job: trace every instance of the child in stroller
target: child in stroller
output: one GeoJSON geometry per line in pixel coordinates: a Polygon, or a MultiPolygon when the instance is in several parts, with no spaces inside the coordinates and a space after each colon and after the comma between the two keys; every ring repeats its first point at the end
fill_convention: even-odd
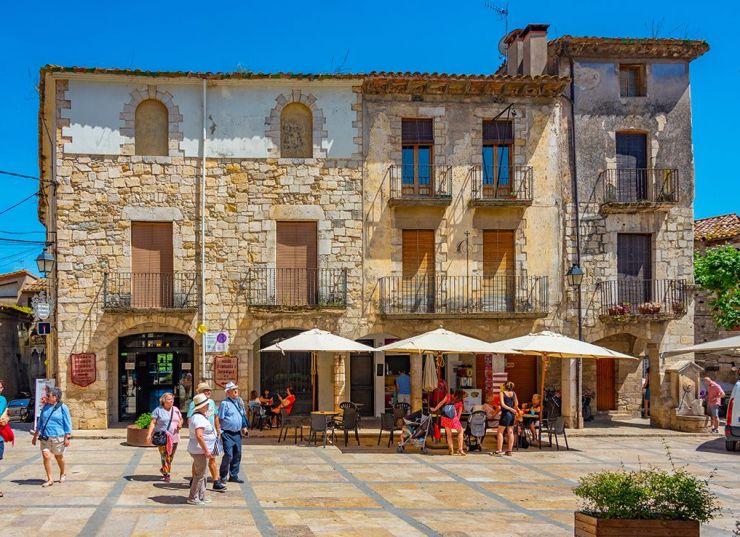
{"type": "Polygon", "coordinates": [[[401,430],[401,437],[396,450],[400,453],[404,452],[407,444],[411,443],[419,446],[422,453],[427,453],[426,443],[426,439],[431,429],[432,421],[430,414],[421,411],[417,411],[403,418],[404,427],[401,430]]]}
{"type": "Polygon", "coordinates": [[[487,417],[485,411],[481,410],[474,410],[468,420],[465,432],[466,441],[469,452],[476,451],[482,451],[482,444],[485,437],[487,425],[487,417]]]}

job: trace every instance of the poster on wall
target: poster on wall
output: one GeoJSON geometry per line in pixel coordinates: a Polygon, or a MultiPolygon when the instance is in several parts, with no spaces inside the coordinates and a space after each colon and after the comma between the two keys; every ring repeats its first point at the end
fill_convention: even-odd
{"type": "Polygon", "coordinates": [[[205,336],[205,348],[207,353],[225,353],[229,351],[229,334],[223,330],[219,332],[208,332],[205,336]]]}
{"type": "Polygon", "coordinates": [[[228,382],[236,382],[238,370],[237,367],[238,361],[236,356],[229,356],[221,355],[214,358],[214,383],[223,389],[228,382]]]}
{"type": "Polygon", "coordinates": [[[43,406],[46,402],[46,398],[50,388],[55,387],[55,379],[36,379],[35,384],[35,393],[34,416],[34,423],[33,430],[36,429],[40,413],[43,406]]]}
{"type": "Polygon", "coordinates": [[[70,355],[70,360],[71,382],[76,385],[82,387],[87,387],[96,381],[96,357],[95,353],[79,353],[70,355]]]}

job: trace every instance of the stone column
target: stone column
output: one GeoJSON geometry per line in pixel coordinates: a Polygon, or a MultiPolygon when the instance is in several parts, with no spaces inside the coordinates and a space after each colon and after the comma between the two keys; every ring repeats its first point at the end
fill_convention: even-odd
{"type": "Polygon", "coordinates": [[[341,402],[345,401],[346,387],[345,360],[343,354],[335,354],[334,359],[334,409],[337,410],[341,402]]]}
{"type": "MultiPolygon", "coordinates": [[[[649,383],[651,395],[649,409],[651,425],[668,428],[670,422],[670,417],[667,413],[673,410],[666,407],[663,401],[662,374],[658,346],[654,343],[648,343],[646,346],[646,351],[649,361],[649,383]]],[[[666,385],[666,394],[669,400],[671,400],[670,387],[666,385]]]]}
{"type": "Polygon", "coordinates": [[[577,424],[577,417],[578,413],[577,408],[578,400],[577,387],[577,359],[563,359],[561,362],[561,414],[565,419],[565,426],[571,428],[578,428],[582,427],[582,421],[577,424]]]}
{"type": "MultiPolygon", "coordinates": [[[[411,411],[414,412],[422,409],[422,380],[423,376],[422,369],[422,356],[418,354],[412,354],[410,357],[410,365],[411,395],[411,411]]],[[[429,359],[434,359],[430,355],[429,359]]]]}

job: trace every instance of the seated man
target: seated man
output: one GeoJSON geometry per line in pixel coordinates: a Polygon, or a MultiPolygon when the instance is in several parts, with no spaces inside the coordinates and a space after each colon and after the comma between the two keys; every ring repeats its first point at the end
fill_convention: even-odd
{"type": "Polygon", "coordinates": [[[277,418],[280,414],[281,410],[285,410],[289,416],[295,403],[296,398],[291,387],[287,387],[286,390],[287,394],[285,398],[281,397],[279,393],[276,395],[279,399],[280,403],[276,406],[272,408],[273,418],[273,425],[276,426],[277,424],[277,418]]]}

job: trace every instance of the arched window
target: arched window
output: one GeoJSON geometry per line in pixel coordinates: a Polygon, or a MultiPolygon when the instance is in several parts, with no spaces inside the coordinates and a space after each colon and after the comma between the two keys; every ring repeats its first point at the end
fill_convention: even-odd
{"type": "Polygon", "coordinates": [[[280,132],[281,148],[281,157],[288,158],[313,158],[313,127],[312,114],[309,108],[300,103],[290,103],[284,107],[281,113],[281,128],[280,132]]]}
{"type": "Polygon", "coordinates": [[[152,99],[148,99],[141,102],[137,107],[135,113],[135,154],[147,156],[169,156],[168,111],[166,107],[162,102],[152,99]]]}

